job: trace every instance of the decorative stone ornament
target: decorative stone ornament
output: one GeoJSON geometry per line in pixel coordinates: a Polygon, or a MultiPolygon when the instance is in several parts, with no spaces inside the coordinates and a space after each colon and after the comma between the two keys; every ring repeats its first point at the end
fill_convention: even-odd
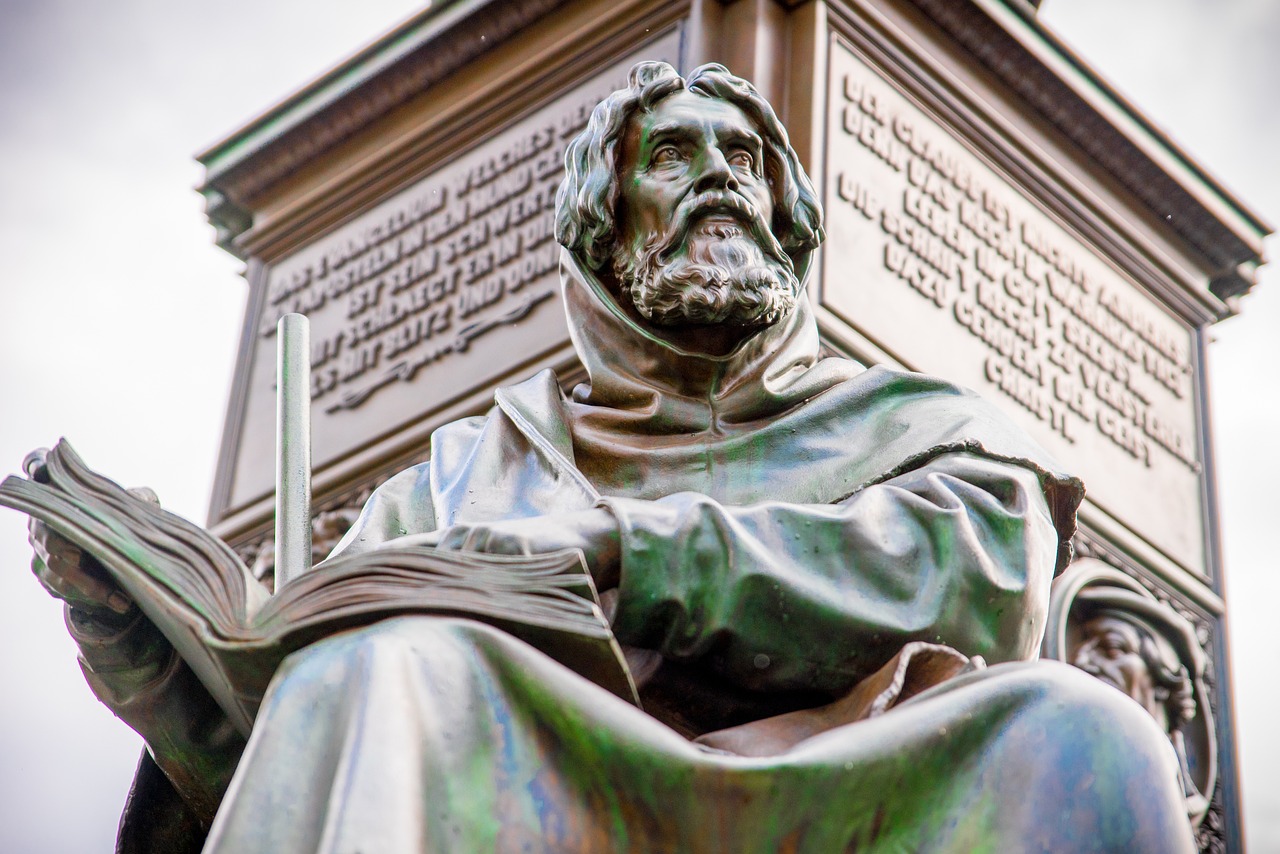
{"type": "Polygon", "coordinates": [[[1043,656],[1069,663],[1130,696],[1165,730],[1178,758],[1180,778],[1186,795],[1188,817],[1197,826],[1207,811],[1217,780],[1217,757],[1214,721],[1205,682],[1207,658],[1191,622],[1160,601],[1139,582],[1115,568],[1092,557],[1076,560],[1053,585],[1043,656]]]}

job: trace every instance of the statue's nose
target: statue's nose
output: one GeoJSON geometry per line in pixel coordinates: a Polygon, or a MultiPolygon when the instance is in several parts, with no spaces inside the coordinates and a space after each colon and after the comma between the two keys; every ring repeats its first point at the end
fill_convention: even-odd
{"type": "Polygon", "coordinates": [[[1093,651],[1096,645],[1094,641],[1090,640],[1081,644],[1073,659],[1072,664],[1076,667],[1092,674],[1097,670],[1093,660],[1093,651]]]}
{"type": "Polygon", "coordinates": [[[707,148],[700,159],[700,172],[694,186],[695,193],[701,193],[719,189],[737,190],[738,186],[737,180],[722,151],[714,145],[707,148]]]}

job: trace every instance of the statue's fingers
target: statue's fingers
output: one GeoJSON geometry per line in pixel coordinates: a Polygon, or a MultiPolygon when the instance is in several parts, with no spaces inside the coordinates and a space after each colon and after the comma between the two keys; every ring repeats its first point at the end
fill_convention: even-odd
{"type": "Polygon", "coordinates": [[[28,521],[28,541],[38,557],[41,561],[47,561],[49,553],[49,540],[52,533],[44,523],[33,517],[28,521]]]}
{"type": "Polygon", "coordinates": [[[38,580],[50,595],[63,600],[75,607],[90,611],[110,610],[118,614],[126,614],[133,606],[128,596],[112,583],[86,571],[80,562],[67,560],[64,555],[54,553],[47,559],[33,558],[32,569],[38,580]]]}
{"type": "Polygon", "coordinates": [[[32,558],[31,567],[32,571],[38,581],[48,594],[56,598],[64,599],[61,579],[49,571],[45,562],[41,556],[37,555],[32,558]]]}
{"type": "Polygon", "coordinates": [[[31,545],[35,559],[43,563],[48,561],[49,553],[46,542],[33,536],[29,536],[29,544],[31,545]]]}
{"type": "Polygon", "coordinates": [[[47,562],[37,557],[32,560],[32,570],[38,581],[48,594],[53,597],[69,603],[76,607],[83,607],[87,604],[78,590],[58,573],[50,568],[47,562]]]}
{"type": "Polygon", "coordinates": [[[479,525],[467,529],[460,550],[479,552],[492,552],[497,539],[490,527],[483,525],[479,525]]]}
{"type": "Polygon", "coordinates": [[[438,530],[430,532],[399,537],[392,541],[396,547],[410,547],[443,548],[442,541],[443,531],[438,530]]]}
{"type": "Polygon", "coordinates": [[[470,527],[462,525],[454,525],[440,532],[436,547],[442,549],[455,551],[468,549],[468,543],[472,531],[470,527]]]}
{"type": "Polygon", "coordinates": [[[29,541],[37,557],[53,571],[63,574],[64,567],[76,567],[93,562],[77,545],[56,532],[43,523],[33,519],[29,525],[29,541]]]}
{"type": "MultiPolygon", "coordinates": [[[[127,613],[132,605],[131,599],[108,578],[92,571],[83,560],[72,561],[68,559],[67,563],[56,567],[66,582],[79,591],[83,598],[99,607],[105,606],[119,614],[127,613]]],[[[59,556],[54,556],[56,561],[59,556]]]]}
{"type": "Polygon", "coordinates": [[[493,525],[479,525],[469,530],[463,549],[467,550],[492,554],[513,555],[523,555],[532,553],[530,542],[517,530],[510,530],[500,523],[493,525]]]}

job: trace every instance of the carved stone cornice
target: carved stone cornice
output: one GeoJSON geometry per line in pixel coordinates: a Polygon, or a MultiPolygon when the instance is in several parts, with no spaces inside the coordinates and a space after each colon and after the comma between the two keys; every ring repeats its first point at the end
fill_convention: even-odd
{"type": "Polygon", "coordinates": [[[233,240],[252,224],[253,199],[309,162],[340,145],[368,125],[565,4],[568,0],[458,0],[434,5],[270,111],[234,135],[197,156],[208,172],[200,190],[206,198],[207,215],[217,231],[218,246],[239,255],[233,240]]]}
{"type": "Polygon", "coordinates": [[[1007,5],[997,6],[984,0],[910,0],[1015,93],[1109,173],[1158,218],[1218,268],[1209,285],[1214,294],[1224,300],[1247,293],[1256,281],[1255,268],[1262,260],[1262,238],[1272,229],[1200,168],[1036,22],[1034,15],[1013,15],[1020,26],[1007,27],[992,12],[997,8],[1008,13],[1007,5]],[[1065,67],[1055,68],[1045,62],[1046,49],[1065,67]]]}

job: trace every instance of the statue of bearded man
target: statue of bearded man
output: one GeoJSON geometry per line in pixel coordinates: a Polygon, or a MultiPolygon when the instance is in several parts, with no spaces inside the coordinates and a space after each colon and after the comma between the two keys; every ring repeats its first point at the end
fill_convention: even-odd
{"type": "Polygon", "coordinates": [[[155,723],[182,717],[162,678],[140,689],[163,714],[140,722],[155,763],[200,823],[212,818],[205,851],[762,852],[1044,850],[1190,851],[1192,844],[1170,745],[1141,708],[1070,666],[1033,662],[1044,628],[1050,578],[1067,563],[1081,485],[987,403],[941,380],[819,357],[818,331],[801,286],[822,232],[819,202],[773,110],[749,83],[712,64],[683,77],[665,63],[640,63],[570,146],[556,214],[569,327],[589,379],[566,395],[550,371],[497,391],[491,412],[437,430],[430,462],[399,474],[376,492],[335,554],[398,546],[509,553],[581,548],[640,695],[638,708],[507,633],[471,620],[401,616],[324,640],[291,656],[277,673],[247,745],[206,749],[193,729],[155,723]]]}

